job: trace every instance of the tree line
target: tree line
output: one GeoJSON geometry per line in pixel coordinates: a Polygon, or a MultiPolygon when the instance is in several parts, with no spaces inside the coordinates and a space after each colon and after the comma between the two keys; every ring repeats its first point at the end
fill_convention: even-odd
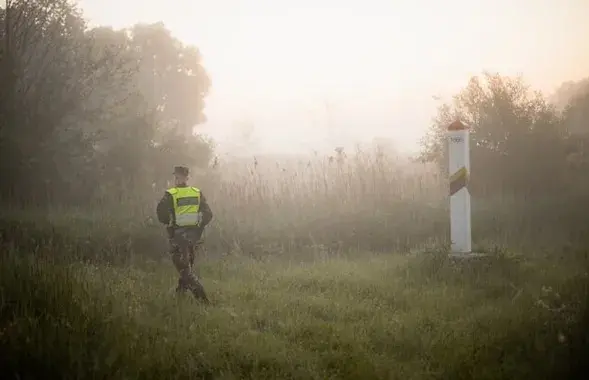
{"type": "Polygon", "coordinates": [[[47,204],[82,205],[105,194],[129,194],[138,189],[152,186],[153,181],[169,178],[170,167],[179,162],[189,165],[207,165],[212,151],[209,142],[193,133],[194,127],[205,121],[204,101],[211,84],[197,48],[185,45],[171,35],[162,23],[140,24],[121,30],[104,27],[89,28],[76,4],[68,0],[7,0],[5,9],[0,9],[0,180],[0,196],[2,200],[24,204],[47,204]]]}

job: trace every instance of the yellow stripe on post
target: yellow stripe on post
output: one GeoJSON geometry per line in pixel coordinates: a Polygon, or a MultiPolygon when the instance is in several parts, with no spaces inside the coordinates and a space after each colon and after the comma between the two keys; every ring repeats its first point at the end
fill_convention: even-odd
{"type": "Polygon", "coordinates": [[[450,196],[455,194],[463,188],[468,185],[468,172],[465,167],[461,167],[460,169],[453,174],[450,178],[450,196]]]}

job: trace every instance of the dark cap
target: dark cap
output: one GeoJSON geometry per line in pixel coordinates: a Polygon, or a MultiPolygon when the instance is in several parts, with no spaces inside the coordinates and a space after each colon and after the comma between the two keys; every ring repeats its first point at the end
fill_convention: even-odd
{"type": "Polygon", "coordinates": [[[175,165],[173,174],[177,174],[185,176],[187,176],[189,175],[189,171],[188,167],[182,166],[176,166],[175,165]]]}

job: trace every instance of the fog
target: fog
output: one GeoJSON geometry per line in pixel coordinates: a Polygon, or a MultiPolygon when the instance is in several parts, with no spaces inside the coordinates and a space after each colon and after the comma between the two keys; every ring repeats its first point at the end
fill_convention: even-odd
{"type": "Polygon", "coordinates": [[[306,153],[312,150],[330,151],[337,145],[350,149],[358,142],[369,142],[375,137],[393,138],[400,150],[415,153],[419,148],[419,140],[429,127],[439,105],[457,92],[471,76],[487,70],[510,76],[522,74],[533,88],[551,94],[563,81],[583,79],[589,64],[589,50],[580,48],[589,32],[585,18],[589,11],[589,3],[582,0],[557,0],[477,1],[454,0],[442,2],[427,0],[385,2],[381,1],[298,1],[294,3],[261,0],[251,1],[227,0],[169,0],[164,7],[161,2],[152,0],[82,0],[81,4],[91,22],[122,27],[139,22],[163,21],[175,36],[198,47],[214,84],[206,101],[206,114],[208,122],[198,127],[199,131],[216,138],[222,151],[235,148],[236,125],[250,124],[254,126],[253,139],[247,151],[306,153]]]}

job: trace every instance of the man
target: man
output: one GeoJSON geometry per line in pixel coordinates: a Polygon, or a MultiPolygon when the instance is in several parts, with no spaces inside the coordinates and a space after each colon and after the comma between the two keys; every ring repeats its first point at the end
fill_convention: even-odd
{"type": "Polygon", "coordinates": [[[209,303],[204,290],[198,279],[192,272],[192,266],[194,262],[195,245],[199,244],[205,227],[214,217],[205,197],[199,189],[187,185],[189,174],[189,168],[181,166],[176,166],[173,173],[175,178],[175,186],[167,190],[157,206],[157,214],[159,222],[166,225],[171,249],[172,260],[180,276],[176,291],[180,293],[190,290],[196,298],[209,303]],[[188,250],[190,257],[185,257],[188,250]]]}

